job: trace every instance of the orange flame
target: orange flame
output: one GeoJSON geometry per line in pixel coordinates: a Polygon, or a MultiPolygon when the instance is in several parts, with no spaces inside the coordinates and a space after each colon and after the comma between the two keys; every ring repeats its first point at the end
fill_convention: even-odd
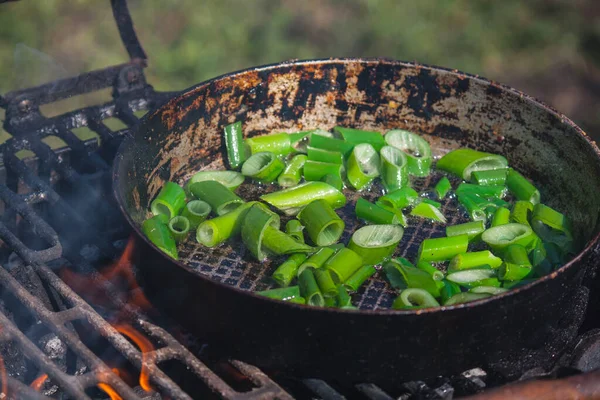
{"type": "Polygon", "coordinates": [[[139,381],[140,385],[144,390],[148,392],[153,390],[153,389],[149,382],[149,377],[147,369],[145,362],[147,361],[147,357],[146,353],[154,350],[154,347],[150,341],[132,327],[128,325],[115,325],[114,327],[117,331],[126,336],[134,342],[138,347],[142,353],[142,368],[141,368],[139,381]]]}
{"type": "Polygon", "coordinates": [[[48,375],[46,374],[42,374],[33,381],[30,385],[30,387],[39,392],[45,382],[48,378],[48,375]]]}
{"type": "MultiPolygon", "coordinates": [[[[99,383],[97,386],[106,393],[107,393],[110,398],[110,400],[122,400],[122,397],[109,385],[105,383],[99,383]]],[[[113,368],[112,370],[116,375],[120,375],[119,371],[117,368],[113,368]]]]}

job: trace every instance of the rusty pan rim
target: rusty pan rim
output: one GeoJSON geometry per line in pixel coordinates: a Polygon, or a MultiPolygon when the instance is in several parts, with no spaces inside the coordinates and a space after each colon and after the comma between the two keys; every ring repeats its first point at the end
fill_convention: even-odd
{"type": "Polygon", "coordinates": [[[220,80],[238,76],[252,72],[268,72],[292,66],[304,67],[316,64],[348,64],[357,62],[372,67],[378,65],[388,65],[448,73],[462,79],[469,79],[515,95],[537,107],[559,118],[561,122],[566,124],[573,128],[580,140],[584,140],[587,146],[595,153],[598,163],[600,163],[600,150],[597,145],[580,127],[567,117],[552,107],[537,99],[507,85],[501,84],[480,76],[462,72],[456,69],[384,58],[324,58],[326,59],[291,60],[247,68],[223,74],[199,83],[184,90],[154,111],[143,116],[131,135],[125,138],[119,147],[113,165],[113,191],[120,209],[127,221],[137,234],[143,240],[165,259],[199,278],[225,289],[234,291],[274,305],[285,306],[314,312],[329,313],[346,313],[350,315],[377,315],[381,316],[402,315],[418,315],[442,312],[446,313],[479,306],[520,294],[556,278],[571,268],[576,268],[583,258],[593,251],[600,241],[600,232],[591,238],[583,249],[571,260],[552,273],[525,285],[500,294],[466,303],[449,306],[412,310],[379,309],[375,310],[323,308],[278,301],[209,278],[198,273],[186,264],[171,258],[166,255],[145,237],[139,226],[133,220],[125,208],[125,202],[121,195],[117,184],[120,179],[118,172],[122,155],[132,147],[134,142],[134,137],[140,130],[146,120],[176,104],[186,97],[195,95],[199,91],[220,80]]]}

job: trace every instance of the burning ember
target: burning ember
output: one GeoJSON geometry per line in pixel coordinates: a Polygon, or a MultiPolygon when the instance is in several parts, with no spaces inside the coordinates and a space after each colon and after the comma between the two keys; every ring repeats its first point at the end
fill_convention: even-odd
{"type": "Polygon", "coordinates": [[[30,385],[30,387],[37,391],[40,391],[43,385],[48,378],[48,375],[46,374],[42,374],[33,381],[30,385]]]}

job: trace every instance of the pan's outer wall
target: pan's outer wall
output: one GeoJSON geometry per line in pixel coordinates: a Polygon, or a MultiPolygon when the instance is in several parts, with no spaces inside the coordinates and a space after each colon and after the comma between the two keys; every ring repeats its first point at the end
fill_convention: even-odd
{"type": "MultiPolygon", "coordinates": [[[[198,85],[144,119],[135,137],[124,142],[115,164],[115,190],[121,206],[138,233],[149,203],[166,180],[181,181],[204,165],[222,166],[222,126],[242,119],[245,135],[343,125],[380,130],[403,128],[425,133],[435,148],[449,149],[466,146],[507,155],[511,164],[535,180],[548,204],[568,212],[579,238],[596,237],[600,200],[600,166],[597,149],[574,124],[546,107],[513,90],[458,72],[398,62],[377,60],[330,60],[288,63],[234,73],[198,85]]],[[[267,368],[334,377],[346,381],[371,381],[391,385],[417,377],[456,373],[480,365],[513,376],[539,362],[549,364],[576,333],[587,299],[587,289],[581,285],[587,272],[592,269],[598,252],[597,237],[572,263],[530,287],[490,300],[443,310],[421,312],[345,312],[309,308],[270,301],[202,278],[190,269],[159,254],[144,238],[138,238],[141,279],[149,296],[193,332],[225,347],[234,355],[267,368]]]]}

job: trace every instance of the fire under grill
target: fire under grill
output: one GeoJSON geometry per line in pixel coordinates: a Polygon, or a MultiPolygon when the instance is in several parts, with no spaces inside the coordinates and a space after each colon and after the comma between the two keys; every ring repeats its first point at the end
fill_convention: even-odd
{"type": "MultiPolygon", "coordinates": [[[[0,146],[2,165],[0,169],[0,240],[0,295],[0,398],[159,399],[223,398],[228,399],[354,398],[377,399],[448,399],[482,392],[486,388],[507,382],[476,367],[455,377],[441,377],[433,381],[407,382],[390,391],[365,382],[348,387],[316,379],[299,379],[274,373],[269,376],[257,368],[237,360],[223,360],[210,352],[210,344],[200,343],[151,306],[135,282],[135,268],[127,260],[132,251],[128,228],[112,200],[110,173],[113,156],[123,137],[135,127],[140,113],[157,107],[175,93],[158,93],[145,81],[146,56],[136,36],[125,0],[112,0],[111,4],[121,37],[131,59],[128,63],[0,96],[0,106],[6,110],[5,128],[13,137],[0,146]],[[75,110],[53,117],[44,117],[39,106],[106,88],[112,88],[113,100],[107,103],[75,110]],[[128,127],[114,132],[103,121],[116,117],[128,127]],[[73,131],[84,126],[96,134],[96,138],[82,140],[73,131]],[[43,140],[51,135],[59,138],[67,145],[53,148],[43,140]]],[[[600,329],[597,315],[595,320],[586,323],[587,329],[551,371],[531,370],[521,379],[574,377],[560,383],[562,388],[577,387],[579,391],[591,390],[600,377],[588,374],[582,385],[580,373],[600,368],[600,329]]],[[[588,293],[581,293],[581,302],[586,300],[588,293]]],[[[539,382],[534,390],[542,390],[539,382]]]]}

